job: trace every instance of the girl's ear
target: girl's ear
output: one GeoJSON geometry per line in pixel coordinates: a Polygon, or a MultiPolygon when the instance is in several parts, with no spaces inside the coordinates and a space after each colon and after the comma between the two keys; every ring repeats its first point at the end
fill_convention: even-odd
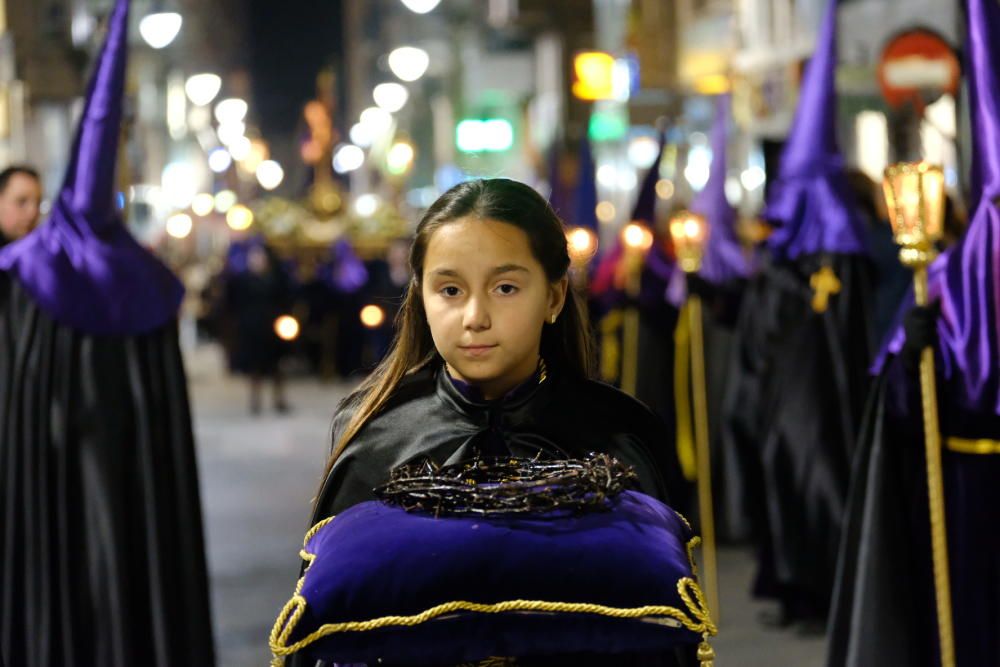
{"type": "Polygon", "coordinates": [[[564,306],[568,288],[569,280],[568,276],[565,276],[559,280],[550,284],[549,307],[548,315],[549,321],[560,313],[564,306]]]}

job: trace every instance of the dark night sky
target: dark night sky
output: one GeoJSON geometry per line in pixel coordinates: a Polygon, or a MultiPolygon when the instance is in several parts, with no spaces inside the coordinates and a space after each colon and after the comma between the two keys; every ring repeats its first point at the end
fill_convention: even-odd
{"type": "Polygon", "coordinates": [[[324,65],[342,62],[341,14],[342,0],[246,0],[251,54],[249,62],[253,85],[253,106],[265,137],[289,135],[298,127],[304,103],[315,95],[315,75],[324,65]]]}

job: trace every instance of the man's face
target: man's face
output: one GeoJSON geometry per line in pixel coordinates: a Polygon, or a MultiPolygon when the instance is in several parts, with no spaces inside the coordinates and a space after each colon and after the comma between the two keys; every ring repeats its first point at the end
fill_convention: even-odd
{"type": "Polygon", "coordinates": [[[34,229],[39,220],[41,196],[41,187],[39,181],[27,174],[21,173],[15,173],[9,179],[6,187],[0,194],[0,230],[7,239],[14,240],[21,238],[34,229]]]}

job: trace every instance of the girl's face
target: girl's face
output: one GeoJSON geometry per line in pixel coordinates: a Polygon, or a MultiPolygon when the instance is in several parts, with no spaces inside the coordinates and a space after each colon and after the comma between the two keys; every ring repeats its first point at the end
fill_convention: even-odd
{"type": "Polygon", "coordinates": [[[516,226],[494,220],[465,217],[441,226],[432,233],[426,252],[421,280],[422,298],[435,347],[446,362],[453,377],[476,385],[488,400],[498,398],[533,374],[537,366],[543,325],[562,310],[569,281],[565,277],[554,283],[549,282],[541,265],[532,254],[527,234],[516,226]]]}

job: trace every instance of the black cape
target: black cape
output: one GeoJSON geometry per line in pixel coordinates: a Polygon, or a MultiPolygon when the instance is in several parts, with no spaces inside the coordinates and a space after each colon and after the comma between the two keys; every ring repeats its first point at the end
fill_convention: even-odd
{"type": "MultiPolygon", "coordinates": [[[[831,616],[827,665],[834,667],[898,664],[916,667],[939,666],[935,601],[933,587],[923,429],[918,378],[895,357],[877,381],[869,403],[853,467],[850,497],[831,616]]],[[[958,667],[1000,664],[1000,454],[960,454],[944,448],[942,452],[956,659],[958,667]]],[[[950,438],[1000,440],[1000,415],[971,413],[949,400],[948,382],[938,377],[939,411],[943,445],[950,438]]]]}
{"type": "Polygon", "coordinates": [[[841,525],[846,502],[850,459],[870,381],[868,370],[871,351],[868,259],[852,255],[812,255],[789,262],[767,262],[749,284],[743,302],[733,348],[721,426],[726,449],[738,455],[740,474],[732,479],[750,512],[759,553],[759,568],[754,594],[780,600],[787,619],[825,619],[834,578],[841,525]],[[809,278],[825,264],[831,267],[841,284],[840,292],[831,296],[826,312],[814,312],[809,278]]]}
{"type": "MultiPolygon", "coordinates": [[[[470,459],[477,454],[577,458],[593,452],[606,452],[637,468],[641,491],[667,502],[669,486],[664,474],[668,458],[673,456],[673,436],[658,417],[643,404],[608,385],[598,382],[565,378],[555,369],[549,370],[547,379],[500,401],[480,402],[470,399],[456,387],[437,360],[406,378],[382,413],[367,424],[335,463],[319,494],[312,524],[358,503],[374,499],[373,488],[386,481],[392,468],[427,457],[442,465],[470,459]]],[[[693,648],[680,650],[678,656],[546,657],[538,664],[608,665],[694,665],[693,648]]],[[[334,443],[350,418],[351,408],[345,404],[334,419],[334,443]]],[[[291,667],[302,667],[310,663],[299,656],[289,660],[291,667]]],[[[534,664],[521,658],[518,664],[534,664]]]]}
{"type": "Polygon", "coordinates": [[[0,663],[20,667],[109,667],[214,665],[197,471],[186,385],[174,322],[148,334],[118,337],[84,335],[52,321],[9,276],[0,275],[0,654],[0,663]]]}

